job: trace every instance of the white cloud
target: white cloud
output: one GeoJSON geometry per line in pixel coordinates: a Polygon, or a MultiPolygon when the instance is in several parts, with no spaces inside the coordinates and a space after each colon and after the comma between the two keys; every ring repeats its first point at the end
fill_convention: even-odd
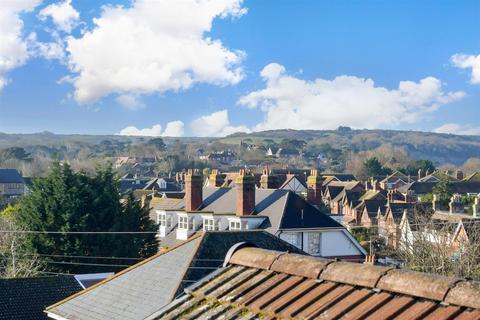
{"type": "Polygon", "coordinates": [[[475,55],[456,54],[451,57],[451,61],[453,65],[461,69],[466,69],[471,68],[471,77],[470,82],[473,84],[480,84],[480,55],[474,56],[475,55]]]}
{"type": "Polygon", "coordinates": [[[203,116],[197,119],[192,122],[192,130],[196,136],[205,136],[209,137],[218,136],[224,136],[238,132],[250,132],[250,129],[244,126],[231,126],[228,116],[228,110],[221,110],[208,115],[203,116]]]}
{"type": "Polygon", "coordinates": [[[0,92],[9,80],[6,78],[7,72],[25,63],[28,58],[27,42],[22,37],[23,23],[19,16],[21,12],[27,12],[33,10],[40,2],[40,0],[25,0],[21,1],[0,1],[0,92]]]}
{"type": "Polygon", "coordinates": [[[168,123],[167,124],[166,129],[162,133],[162,127],[159,123],[154,125],[150,128],[146,128],[140,129],[134,126],[129,126],[121,130],[117,135],[134,136],[147,136],[158,137],[163,136],[176,137],[183,136],[184,132],[184,125],[182,121],[173,121],[168,123]]]}
{"type": "Polygon", "coordinates": [[[42,57],[48,60],[57,59],[64,64],[65,58],[64,43],[59,37],[55,36],[53,42],[41,42],[37,40],[37,35],[34,31],[28,35],[27,42],[30,53],[33,56],[37,56],[42,57]]]}
{"type": "Polygon", "coordinates": [[[180,137],[184,135],[184,123],[181,121],[174,121],[167,123],[167,125],[162,135],[162,136],[175,137],[180,137]]]}
{"type": "Polygon", "coordinates": [[[126,94],[125,94],[118,96],[116,99],[116,101],[125,107],[129,109],[136,110],[144,107],[144,104],[137,100],[137,98],[135,96],[126,94]]]}
{"type": "Polygon", "coordinates": [[[240,99],[237,103],[252,108],[260,108],[265,114],[264,121],[256,126],[254,130],[264,130],[284,128],[299,129],[333,129],[341,125],[345,125],[360,128],[375,128],[389,126],[395,126],[402,123],[415,123],[444,104],[460,99],[464,96],[464,92],[443,92],[441,81],[433,77],[426,77],[418,82],[408,81],[401,81],[396,89],[389,89],[375,85],[374,80],[342,75],[331,80],[319,79],[308,81],[287,75],[284,67],[275,63],[266,66],[261,73],[266,85],[264,89],[252,92],[240,99]]]}
{"type": "Polygon", "coordinates": [[[119,132],[119,135],[130,136],[152,136],[157,137],[161,136],[162,130],[162,128],[160,124],[155,124],[157,125],[154,125],[150,128],[138,129],[137,127],[133,126],[129,126],[123,129],[119,132]]]}
{"type": "Polygon", "coordinates": [[[240,65],[245,53],[227,49],[220,40],[211,39],[206,34],[210,31],[214,18],[239,17],[247,12],[242,6],[242,0],[208,0],[204,1],[192,0],[159,0],[155,1],[143,0],[135,0],[130,7],[114,6],[104,6],[101,16],[93,20],[95,26],[78,38],[70,37],[67,41],[67,50],[69,54],[69,66],[74,75],[73,83],[75,88],[74,97],[79,103],[89,103],[112,93],[160,93],[171,90],[176,91],[186,89],[199,82],[220,85],[235,84],[242,79],[244,73],[240,65]]]}
{"type": "Polygon", "coordinates": [[[79,23],[80,16],[79,12],[73,8],[71,4],[71,0],[64,0],[66,1],[51,4],[46,7],[39,12],[38,16],[41,21],[46,21],[49,16],[57,28],[69,34],[79,23]]]}
{"type": "Polygon", "coordinates": [[[447,123],[435,129],[434,128],[434,132],[439,133],[445,133],[461,135],[480,135],[480,127],[478,127],[468,124],[463,125],[454,123],[447,123]]]}

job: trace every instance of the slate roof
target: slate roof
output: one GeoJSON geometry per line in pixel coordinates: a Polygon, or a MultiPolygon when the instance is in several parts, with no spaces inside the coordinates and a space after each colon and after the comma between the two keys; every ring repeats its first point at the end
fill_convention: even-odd
{"type": "Polygon", "coordinates": [[[174,301],[147,319],[311,319],[461,319],[480,319],[480,282],[475,281],[371,265],[350,263],[246,247],[236,250],[228,260],[228,265],[210,276],[205,278],[186,290],[186,295],[174,301]]]}
{"type": "Polygon", "coordinates": [[[409,191],[413,191],[417,194],[424,194],[431,193],[434,187],[437,183],[438,182],[426,182],[414,181],[414,182],[404,185],[396,189],[400,192],[404,194],[405,194],[409,191]]]}
{"type": "Polygon", "coordinates": [[[134,179],[120,179],[119,184],[120,192],[122,193],[126,193],[134,190],[143,189],[149,181],[148,179],[138,179],[132,178],[134,179]]]}
{"type": "Polygon", "coordinates": [[[162,178],[154,178],[149,181],[146,184],[143,189],[146,190],[154,190],[170,192],[177,192],[181,191],[179,187],[173,182],[166,180],[162,178]],[[160,182],[165,182],[166,186],[166,188],[160,188],[160,182]]]}
{"type": "Polygon", "coordinates": [[[43,310],[49,305],[65,298],[82,290],[81,286],[73,276],[56,276],[54,277],[22,278],[8,279],[0,279],[0,320],[30,320],[49,319],[43,310]]]}
{"type": "Polygon", "coordinates": [[[162,254],[158,254],[131,267],[124,270],[112,278],[95,285],[75,296],[48,308],[47,311],[68,319],[89,319],[93,320],[108,319],[140,319],[155,311],[157,307],[168,303],[174,298],[178,284],[190,261],[192,252],[198,244],[200,238],[196,237],[172,250],[162,254]]]}
{"type": "Polygon", "coordinates": [[[228,231],[226,232],[208,232],[194,236],[176,247],[164,252],[159,253],[150,258],[122,271],[113,277],[93,286],[79,294],[47,308],[47,312],[69,319],[81,320],[120,319],[130,320],[137,319],[143,319],[161,308],[183,292],[184,288],[199,280],[220,267],[229,249],[238,242],[246,242],[259,247],[268,249],[301,253],[302,251],[278,238],[264,231],[228,231]]]}
{"type": "Polygon", "coordinates": [[[396,223],[400,222],[403,216],[405,210],[409,211],[413,211],[415,207],[415,204],[411,203],[390,203],[388,206],[396,223]]]}
{"type": "MultiPolygon", "coordinates": [[[[261,225],[261,228],[271,231],[276,231],[282,229],[305,228],[342,228],[342,226],[326,215],[322,213],[298,195],[293,192],[288,190],[268,189],[257,189],[255,195],[255,200],[256,206],[253,215],[268,217],[267,221],[261,225]]],[[[214,214],[234,214],[236,211],[236,188],[219,188],[203,187],[203,203],[199,211],[210,212],[214,214]]],[[[154,209],[173,210],[182,210],[184,207],[184,200],[172,199],[155,199],[150,202],[154,209]]]]}
{"type": "Polygon", "coordinates": [[[330,199],[334,199],[344,188],[340,186],[328,186],[326,187],[325,196],[329,195],[330,199]]]}
{"type": "Polygon", "coordinates": [[[364,202],[368,213],[370,214],[374,214],[376,216],[378,212],[378,209],[385,211],[385,207],[387,203],[387,201],[385,200],[368,200],[364,202]]]}
{"type": "MultiPolygon", "coordinates": [[[[413,191],[417,194],[423,194],[432,193],[435,186],[438,182],[424,182],[417,181],[410,183],[400,187],[397,190],[405,195],[409,191],[413,191]]],[[[474,181],[470,182],[464,181],[453,181],[448,184],[452,192],[461,194],[474,193],[480,193],[480,182],[476,182],[474,181]]]]}
{"type": "Polygon", "coordinates": [[[24,181],[22,177],[19,172],[15,169],[0,169],[0,183],[24,183],[24,181]]]}
{"type": "MultiPolygon", "coordinates": [[[[307,188],[305,181],[300,177],[296,175],[287,175],[285,180],[281,186],[277,189],[285,189],[290,190],[292,189],[289,189],[287,188],[289,184],[289,183],[293,181],[294,183],[293,187],[296,189],[298,188],[296,185],[298,182],[299,186],[300,187],[307,188]]],[[[291,190],[293,191],[295,191],[295,190],[291,190]]]]}

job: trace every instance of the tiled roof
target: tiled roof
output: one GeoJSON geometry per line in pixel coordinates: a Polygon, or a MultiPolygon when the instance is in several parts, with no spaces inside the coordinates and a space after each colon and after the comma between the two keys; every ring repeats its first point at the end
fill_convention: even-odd
{"type": "Polygon", "coordinates": [[[228,266],[205,278],[186,290],[186,295],[178,299],[147,319],[352,319],[480,319],[480,282],[384,267],[335,261],[253,248],[243,248],[236,251],[229,260],[228,266]]]}
{"type": "Polygon", "coordinates": [[[379,200],[386,199],[386,197],[379,191],[373,190],[369,190],[365,192],[358,200],[362,201],[367,200],[372,200],[376,199],[379,200]]]}
{"type": "Polygon", "coordinates": [[[15,169],[0,169],[0,183],[22,183],[24,182],[22,177],[19,172],[15,169]]]}
{"type": "Polygon", "coordinates": [[[355,176],[352,174],[333,173],[323,173],[322,176],[326,179],[333,177],[339,180],[340,181],[355,181],[357,180],[355,176]]]}
{"type": "Polygon", "coordinates": [[[346,189],[347,190],[351,190],[355,188],[361,189],[365,189],[364,188],[359,181],[332,181],[328,183],[325,183],[324,181],[324,185],[326,185],[328,187],[341,187],[346,189]]]}
{"type": "Polygon", "coordinates": [[[172,249],[154,256],[121,272],[113,277],[86,290],[79,294],[48,308],[47,312],[69,319],[81,320],[120,319],[143,319],[161,308],[183,292],[184,288],[199,280],[220,267],[229,249],[234,245],[240,242],[245,242],[261,248],[301,253],[302,251],[282,240],[264,231],[229,231],[227,232],[207,232],[196,236],[172,249]]]}
{"type": "Polygon", "coordinates": [[[399,171],[396,171],[394,172],[379,182],[384,183],[386,183],[392,181],[396,181],[399,179],[400,179],[406,182],[410,179],[408,176],[399,171]]]}
{"type": "Polygon", "coordinates": [[[42,311],[49,305],[65,298],[82,290],[81,286],[73,276],[60,276],[56,277],[21,278],[9,279],[0,279],[0,320],[31,320],[48,319],[47,315],[42,311]]]}

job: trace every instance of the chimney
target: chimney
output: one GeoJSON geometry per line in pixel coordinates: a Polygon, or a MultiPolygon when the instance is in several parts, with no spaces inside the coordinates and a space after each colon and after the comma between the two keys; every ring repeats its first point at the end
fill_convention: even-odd
{"type": "Polygon", "coordinates": [[[213,169],[210,175],[209,176],[209,186],[212,187],[221,187],[223,184],[223,178],[221,174],[217,169],[213,169]]]}
{"type": "Polygon", "coordinates": [[[202,191],[203,180],[202,176],[196,168],[195,170],[189,169],[185,177],[185,211],[195,211],[199,209],[201,205],[203,200],[202,191]]]}
{"type": "Polygon", "coordinates": [[[420,180],[422,177],[422,169],[418,169],[418,179],[420,180]]]}
{"type": "Polygon", "coordinates": [[[387,198],[389,202],[393,202],[394,200],[394,192],[396,191],[392,190],[388,190],[387,193],[387,198]]]}
{"type": "Polygon", "coordinates": [[[263,169],[263,173],[260,180],[260,187],[263,189],[274,189],[278,188],[278,178],[276,175],[272,175],[271,170],[267,167],[263,169]]]}
{"type": "Polygon", "coordinates": [[[312,169],[310,175],[307,179],[307,200],[311,203],[319,207],[321,206],[322,202],[322,187],[323,181],[322,177],[318,175],[318,171],[316,169],[312,169]]]}
{"type": "Polygon", "coordinates": [[[245,169],[241,169],[238,175],[235,180],[236,192],[236,215],[238,216],[251,215],[255,209],[255,179],[251,174],[247,174],[245,169]]]}
{"type": "Polygon", "coordinates": [[[458,180],[463,180],[464,178],[464,174],[462,170],[456,170],[456,174],[455,175],[458,180]]]}
{"type": "Polygon", "coordinates": [[[473,217],[476,218],[480,216],[480,199],[478,195],[476,198],[475,196],[474,204],[472,205],[473,213],[473,217]]]}

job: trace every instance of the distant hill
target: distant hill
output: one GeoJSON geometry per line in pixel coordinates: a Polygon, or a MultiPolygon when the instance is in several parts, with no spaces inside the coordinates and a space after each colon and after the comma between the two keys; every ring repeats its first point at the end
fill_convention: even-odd
{"type": "MultiPolygon", "coordinates": [[[[440,164],[450,163],[457,165],[463,164],[468,158],[475,157],[480,158],[480,136],[465,136],[412,131],[378,130],[351,130],[347,127],[340,130],[275,130],[250,133],[238,133],[222,138],[202,138],[194,137],[172,138],[163,138],[167,145],[172,144],[177,140],[186,143],[193,143],[199,146],[214,142],[239,145],[240,141],[251,141],[251,143],[260,143],[266,139],[270,139],[278,142],[283,139],[297,139],[307,141],[309,145],[317,145],[328,144],[337,149],[356,152],[374,149],[385,143],[404,148],[413,159],[429,159],[440,164]]],[[[61,148],[69,149],[87,147],[93,152],[98,152],[106,149],[98,147],[107,145],[112,149],[116,149],[125,145],[131,145],[140,144],[151,139],[146,137],[130,137],[114,135],[61,135],[48,132],[29,134],[10,134],[0,133],[0,149],[11,147],[20,147],[25,148],[29,151],[47,147],[56,149],[61,148]]]]}
{"type": "Polygon", "coordinates": [[[251,139],[253,143],[266,139],[271,139],[277,141],[284,139],[301,139],[306,141],[310,144],[328,144],[336,148],[356,152],[370,150],[378,147],[383,144],[391,144],[394,146],[404,147],[410,156],[417,159],[429,159],[440,164],[450,163],[457,165],[463,164],[468,158],[475,157],[480,158],[480,136],[466,136],[413,131],[379,130],[351,130],[347,127],[342,130],[275,130],[250,133],[251,134],[239,133],[220,139],[224,143],[238,143],[242,140],[251,139]]]}

